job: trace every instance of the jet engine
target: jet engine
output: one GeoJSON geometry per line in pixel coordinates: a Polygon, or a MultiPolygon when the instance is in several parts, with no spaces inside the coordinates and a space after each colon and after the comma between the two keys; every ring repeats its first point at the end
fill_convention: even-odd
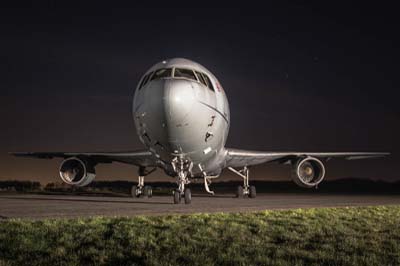
{"type": "Polygon", "coordinates": [[[312,157],[303,158],[298,160],[293,169],[292,174],[292,178],[294,182],[298,185],[302,187],[311,188],[316,186],[324,179],[325,175],[325,168],[322,162],[316,158],[312,157]]]}
{"type": "Polygon", "coordinates": [[[95,170],[93,164],[90,164],[76,157],[72,157],[66,159],[61,163],[59,171],[61,179],[66,183],[70,185],[83,186],[87,185],[93,181],[95,177],[95,170]]]}

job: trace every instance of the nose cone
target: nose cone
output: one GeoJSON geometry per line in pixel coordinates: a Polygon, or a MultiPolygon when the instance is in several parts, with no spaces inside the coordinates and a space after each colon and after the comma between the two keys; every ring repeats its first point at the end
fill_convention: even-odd
{"type": "Polygon", "coordinates": [[[134,103],[135,122],[138,134],[143,143],[162,157],[175,153],[182,153],[189,152],[193,149],[190,144],[195,133],[192,128],[196,118],[196,108],[197,104],[195,90],[190,80],[181,79],[164,79],[152,81],[135,99],[134,103]]]}
{"type": "Polygon", "coordinates": [[[184,80],[172,80],[166,82],[164,86],[164,101],[166,116],[167,123],[169,127],[181,127],[190,122],[189,121],[190,113],[192,113],[195,106],[196,101],[195,92],[193,87],[190,81],[184,80]]]}

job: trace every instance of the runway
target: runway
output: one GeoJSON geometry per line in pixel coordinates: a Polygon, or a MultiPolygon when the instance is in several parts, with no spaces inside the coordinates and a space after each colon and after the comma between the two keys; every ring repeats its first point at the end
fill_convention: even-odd
{"type": "Polygon", "coordinates": [[[31,218],[38,219],[45,218],[107,216],[125,216],[148,215],[173,214],[220,212],[242,212],[262,210],[302,208],[325,207],[362,206],[387,205],[393,205],[400,204],[400,195],[344,195],[322,194],[293,194],[272,193],[270,194],[260,194],[254,199],[245,198],[241,199],[235,198],[231,195],[209,196],[203,195],[193,196],[191,205],[180,204],[176,205],[172,203],[172,196],[157,196],[150,198],[106,197],[80,196],[50,195],[17,194],[11,195],[0,195],[0,219],[15,218],[31,218]]]}

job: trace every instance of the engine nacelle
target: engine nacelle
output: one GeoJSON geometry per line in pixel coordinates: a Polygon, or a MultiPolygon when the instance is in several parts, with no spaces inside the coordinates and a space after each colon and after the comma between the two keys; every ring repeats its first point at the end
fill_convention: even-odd
{"type": "Polygon", "coordinates": [[[93,181],[96,175],[93,165],[87,163],[80,159],[76,157],[72,157],[66,159],[61,163],[59,171],[61,179],[66,183],[70,185],[83,186],[87,185],[93,181]]]}
{"type": "Polygon", "coordinates": [[[322,162],[316,158],[312,157],[308,157],[303,159],[298,160],[293,169],[292,174],[292,178],[294,182],[298,185],[302,187],[311,188],[316,186],[324,179],[325,175],[325,168],[322,162]]]}

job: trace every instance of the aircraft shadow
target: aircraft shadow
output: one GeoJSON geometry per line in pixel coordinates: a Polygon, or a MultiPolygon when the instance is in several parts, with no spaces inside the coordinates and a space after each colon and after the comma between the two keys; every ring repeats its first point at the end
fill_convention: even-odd
{"type": "Polygon", "coordinates": [[[192,197],[201,198],[237,198],[233,195],[219,194],[212,195],[202,194],[192,194],[192,197]]]}
{"type": "Polygon", "coordinates": [[[56,201],[77,202],[85,202],[106,203],[114,203],[119,204],[123,203],[130,204],[148,204],[161,205],[159,204],[170,205],[174,203],[170,202],[172,203],[167,202],[163,202],[157,201],[158,202],[152,201],[134,201],[136,200],[128,201],[118,201],[94,199],[68,199],[58,198],[38,197],[32,198],[13,196],[9,196],[5,197],[1,196],[0,199],[14,199],[32,201],[30,200],[45,201],[56,201]]]}

